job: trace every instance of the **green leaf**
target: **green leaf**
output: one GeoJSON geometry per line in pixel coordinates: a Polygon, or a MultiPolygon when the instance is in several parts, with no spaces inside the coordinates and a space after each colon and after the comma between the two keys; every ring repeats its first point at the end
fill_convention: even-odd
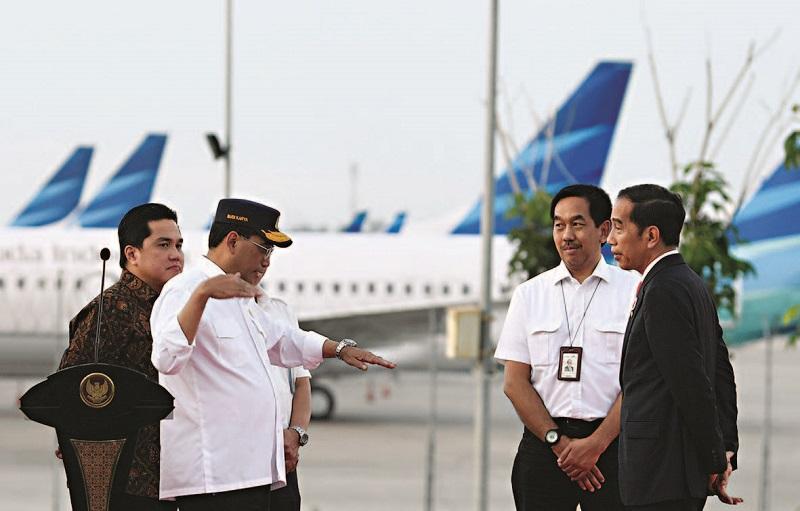
{"type": "Polygon", "coordinates": [[[787,137],[784,143],[785,158],[784,165],[787,169],[792,169],[800,167],[800,131],[795,131],[787,137]]]}

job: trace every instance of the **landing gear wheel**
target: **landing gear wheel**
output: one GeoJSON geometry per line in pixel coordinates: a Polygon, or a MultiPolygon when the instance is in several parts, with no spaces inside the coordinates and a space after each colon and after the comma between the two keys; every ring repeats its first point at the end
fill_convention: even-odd
{"type": "Polygon", "coordinates": [[[311,395],[311,416],[313,420],[328,420],[332,418],[335,408],[335,400],[332,392],[325,386],[313,383],[312,382],[311,395]]]}

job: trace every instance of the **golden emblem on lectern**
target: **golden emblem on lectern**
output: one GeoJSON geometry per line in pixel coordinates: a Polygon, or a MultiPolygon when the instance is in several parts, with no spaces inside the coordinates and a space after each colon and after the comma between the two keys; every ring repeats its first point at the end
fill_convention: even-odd
{"type": "Polygon", "coordinates": [[[93,408],[102,408],[106,406],[113,400],[115,392],[114,384],[110,377],[102,373],[90,373],[81,380],[79,392],[80,397],[84,404],[93,408]]]}

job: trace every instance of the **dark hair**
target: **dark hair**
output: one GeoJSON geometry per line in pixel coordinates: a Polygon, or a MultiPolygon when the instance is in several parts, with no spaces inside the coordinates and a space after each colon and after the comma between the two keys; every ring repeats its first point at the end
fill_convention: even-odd
{"type": "Polygon", "coordinates": [[[209,234],[208,245],[209,249],[217,247],[223,240],[229,232],[234,231],[240,236],[247,238],[258,234],[255,229],[245,226],[235,226],[231,224],[219,222],[214,222],[211,227],[209,234]]]}
{"type": "Polygon", "coordinates": [[[129,245],[139,248],[143,248],[143,240],[152,234],[148,225],[150,221],[155,221],[165,219],[177,222],[177,216],[176,212],[163,204],[155,203],[147,203],[135,207],[129,210],[123,217],[118,226],[118,236],[120,251],[120,256],[119,263],[121,268],[125,270],[127,263],[127,259],[125,253],[125,247],[129,245]]]}
{"type": "Polygon", "coordinates": [[[622,190],[618,193],[618,198],[626,198],[634,204],[631,214],[631,221],[637,225],[640,234],[646,227],[653,226],[657,227],[666,246],[678,246],[682,227],[685,220],[685,210],[681,197],[665,188],[655,184],[643,184],[629,187],[622,190]]]}
{"type": "Polygon", "coordinates": [[[610,219],[612,207],[609,195],[603,190],[597,186],[585,184],[575,184],[564,187],[553,197],[550,207],[550,214],[551,220],[554,220],[554,214],[557,203],[564,199],[571,197],[577,197],[584,198],[589,204],[589,212],[596,227],[598,227],[604,222],[610,219]]]}

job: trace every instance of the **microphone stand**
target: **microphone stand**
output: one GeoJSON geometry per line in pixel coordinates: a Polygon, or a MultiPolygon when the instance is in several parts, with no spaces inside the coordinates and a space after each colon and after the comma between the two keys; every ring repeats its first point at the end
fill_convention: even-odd
{"type": "Polygon", "coordinates": [[[96,335],[94,343],[94,362],[98,364],[98,353],[99,347],[100,329],[103,310],[103,300],[104,286],[106,267],[106,262],[110,257],[110,250],[107,248],[103,248],[100,252],[100,256],[102,260],[102,270],[100,291],[97,322],[96,327],[96,335]]]}

